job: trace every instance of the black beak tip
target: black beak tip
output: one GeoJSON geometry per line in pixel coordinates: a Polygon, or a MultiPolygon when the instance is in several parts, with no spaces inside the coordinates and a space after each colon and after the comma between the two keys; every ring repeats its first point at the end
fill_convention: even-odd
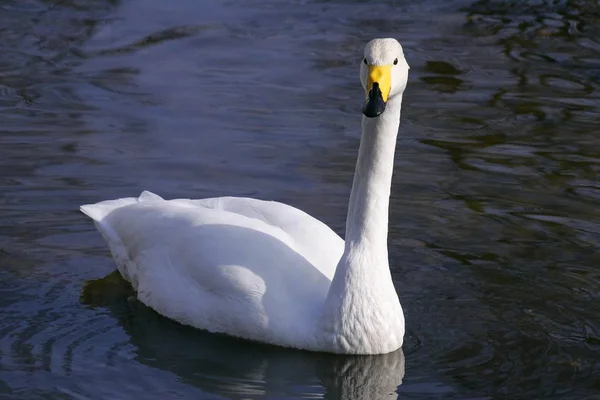
{"type": "Polygon", "coordinates": [[[370,89],[369,95],[364,104],[362,111],[365,116],[369,118],[373,118],[377,117],[382,114],[385,110],[386,103],[384,102],[381,91],[379,87],[378,83],[375,82],[371,90],[370,89]]]}
{"type": "Polygon", "coordinates": [[[365,116],[369,118],[373,118],[377,117],[382,114],[385,108],[385,103],[381,106],[373,106],[373,104],[367,101],[367,102],[363,107],[362,111],[365,116]]]}

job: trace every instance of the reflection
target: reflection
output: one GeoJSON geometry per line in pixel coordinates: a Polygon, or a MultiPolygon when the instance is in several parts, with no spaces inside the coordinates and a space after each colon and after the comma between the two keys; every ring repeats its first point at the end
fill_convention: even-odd
{"type": "Polygon", "coordinates": [[[396,388],[401,385],[404,374],[405,362],[403,351],[401,349],[392,353],[379,356],[359,356],[355,357],[337,356],[331,356],[331,363],[317,363],[322,384],[327,389],[325,399],[397,399],[396,388]]]}
{"type": "Polygon", "coordinates": [[[92,308],[107,308],[129,336],[131,343],[137,347],[136,360],[145,365],[174,373],[184,382],[211,393],[229,398],[252,398],[256,396],[275,396],[314,397],[318,395],[328,399],[397,399],[396,391],[404,376],[404,355],[401,349],[393,353],[379,356],[345,356],[299,351],[261,344],[189,328],[162,317],[136,300],[132,287],[116,271],[103,278],[87,281],[81,295],[81,302],[92,308]]]}
{"type": "Polygon", "coordinates": [[[464,81],[455,76],[463,73],[450,63],[443,61],[426,61],[424,68],[424,71],[432,75],[423,76],[419,79],[430,86],[431,84],[431,89],[442,93],[454,93],[461,89],[467,89],[461,87],[464,83],[464,81]]]}

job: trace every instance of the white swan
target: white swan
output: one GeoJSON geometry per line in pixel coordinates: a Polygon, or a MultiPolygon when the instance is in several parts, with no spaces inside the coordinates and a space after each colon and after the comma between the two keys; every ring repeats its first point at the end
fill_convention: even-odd
{"type": "Polygon", "coordinates": [[[326,225],[300,210],[282,203],[237,197],[226,197],[195,200],[184,199],[166,200],[149,192],[143,192],[140,197],[111,200],[81,207],[81,211],[92,218],[108,245],[120,272],[136,289],[139,300],[159,313],[182,323],[206,330],[277,345],[315,351],[354,354],[380,354],[394,351],[402,346],[405,328],[403,311],[391,279],[387,251],[388,211],[395,147],[399,124],[402,96],[407,83],[409,67],[400,44],[394,39],[375,39],[367,44],[361,61],[360,78],[366,94],[362,124],[362,135],[347,216],[345,242],[326,225]]]}

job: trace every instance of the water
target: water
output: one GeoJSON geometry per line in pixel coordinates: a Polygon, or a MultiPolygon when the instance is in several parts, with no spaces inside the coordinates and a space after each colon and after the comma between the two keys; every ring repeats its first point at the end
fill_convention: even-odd
{"type": "Polygon", "coordinates": [[[600,210],[600,138],[600,4],[596,1],[428,1],[420,2],[315,1],[228,1],[7,0],[0,2],[0,344],[0,399],[266,398],[391,399],[503,399],[507,398],[600,399],[600,210]],[[117,277],[105,245],[89,220],[77,211],[80,204],[152,190],[166,197],[199,197],[235,194],[284,201],[304,209],[342,233],[358,142],[361,96],[357,73],[363,44],[375,36],[393,36],[402,41],[411,69],[398,145],[391,206],[390,253],[393,276],[408,320],[404,350],[381,357],[346,357],[311,354],[253,344],[184,328],[157,315],[129,298],[132,293],[117,277]]]}

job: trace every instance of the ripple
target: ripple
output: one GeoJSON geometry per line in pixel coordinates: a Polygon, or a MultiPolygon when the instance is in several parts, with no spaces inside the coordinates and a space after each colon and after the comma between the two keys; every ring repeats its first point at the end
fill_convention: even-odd
{"type": "Polygon", "coordinates": [[[2,365],[11,369],[23,371],[42,370],[58,374],[72,373],[73,367],[80,369],[91,351],[97,356],[103,337],[117,337],[112,326],[107,324],[107,318],[101,315],[93,316],[83,314],[73,306],[69,296],[70,288],[63,281],[52,279],[47,283],[31,282],[19,286],[21,297],[11,299],[1,320],[3,336],[0,340],[3,357],[2,365]],[[30,299],[24,299],[23,293],[29,293],[30,299]]]}
{"type": "Polygon", "coordinates": [[[83,55],[85,57],[111,56],[130,53],[141,50],[147,47],[152,46],[159,45],[165,42],[175,40],[191,37],[207,30],[217,29],[219,25],[187,25],[168,28],[148,35],[129,44],[122,45],[118,47],[109,49],[90,51],[83,55]]]}
{"type": "Polygon", "coordinates": [[[575,92],[579,91],[583,94],[588,94],[592,93],[594,89],[591,85],[581,82],[573,77],[563,76],[559,76],[545,75],[540,77],[541,85],[549,86],[554,88],[571,92],[575,92]]]}
{"type": "Polygon", "coordinates": [[[598,139],[599,90],[597,5],[587,1],[552,2],[460,1],[390,2],[312,1],[208,2],[78,1],[63,2],[2,1],[0,17],[0,119],[0,208],[0,394],[15,398],[324,398],[588,398],[598,393],[598,288],[600,146],[598,139]],[[404,356],[352,358],[299,353],[242,342],[183,328],[130,300],[131,291],[117,282],[83,285],[115,268],[94,227],[76,210],[79,204],[152,190],[173,198],[237,194],[285,200],[320,218],[342,233],[358,142],[361,91],[356,70],[365,40],[383,35],[401,38],[410,68],[398,145],[390,210],[389,245],[391,272],[408,319],[404,356]]]}

